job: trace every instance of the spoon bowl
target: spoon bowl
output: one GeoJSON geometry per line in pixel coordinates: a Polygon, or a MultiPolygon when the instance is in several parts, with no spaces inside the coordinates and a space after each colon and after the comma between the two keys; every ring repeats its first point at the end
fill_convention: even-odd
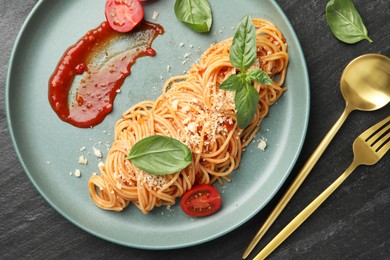
{"type": "Polygon", "coordinates": [[[390,99],[390,58],[379,54],[367,54],[358,57],[350,62],[345,69],[341,77],[340,84],[341,92],[345,100],[351,111],[353,110],[370,111],[381,108],[389,103],[390,99]]]}

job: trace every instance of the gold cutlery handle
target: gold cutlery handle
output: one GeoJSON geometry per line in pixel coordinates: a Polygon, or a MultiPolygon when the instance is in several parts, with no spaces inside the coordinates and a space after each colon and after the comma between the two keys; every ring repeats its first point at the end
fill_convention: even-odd
{"type": "Polygon", "coordinates": [[[286,206],[303,182],[319,159],[329,144],[341,127],[352,110],[347,103],[347,105],[340,117],[329,131],[313,153],[295,178],[293,182],[290,186],[277,205],[273,210],[257,233],[254,237],[249,245],[245,251],[242,257],[244,259],[248,256],[263,236],[274,222],[286,206]]]}
{"type": "Polygon", "coordinates": [[[356,168],[359,165],[354,161],[340,177],[339,177],[325,190],[300,213],[276,236],[274,238],[254,259],[255,260],[265,259],[272,252],[288,237],[313,213],[348,177],[356,168]]]}

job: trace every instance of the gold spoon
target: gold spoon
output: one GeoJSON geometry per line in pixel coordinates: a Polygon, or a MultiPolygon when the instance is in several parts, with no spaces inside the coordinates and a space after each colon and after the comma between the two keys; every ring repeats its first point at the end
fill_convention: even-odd
{"type": "Polygon", "coordinates": [[[243,260],[247,257],[279,215],[288,203],[310,172],[351,112],[355,110],[368,111],[378,110],[388,104],[390,100],[390,58],[379,54],[367,54],[358,57],[350,62],[345,69],[341,77],[340,86],[341,92],[345,100],[346,104],[344,111],[334,125],[329,131],[313,153],[277,205],[254,237],[242,256],[243,260]]]}

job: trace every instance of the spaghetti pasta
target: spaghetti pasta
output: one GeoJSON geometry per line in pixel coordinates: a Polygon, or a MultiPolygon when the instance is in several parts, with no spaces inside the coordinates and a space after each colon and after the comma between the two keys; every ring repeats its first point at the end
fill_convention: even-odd
{"type": "Polygon", "coordinates": [[[236,118],[234,102],[234,92],[221,90],[217,87],[231,75],[239,72],[229,61],[229,50],[232,42],[232,38],[220,42],[210,47],[201,57],[199,63],[193,64],[188,74],[174,77],[168,80],[163,87],[162,94],[154,101],[144,101],[127,110],[116,123],[114,128],[115,134],[113,143],[104,163],[99,164],[100,175],[95,175],[91,177],[88,183],[89,192],[95,204],[102,209],[120,211],[124,209],[131,202],[135,205],[145,214],[157,206],[174,204],[177,197],[181,196],[195,184],[230,181],[229,175],[239,166],[243,150],[253,139],[263,119],[268,113],[269,107],[278,100],[286,89],[283,85],[285,78],[288,61],[287,46],[285,39],[279,29],[268,21],[260,19],[253,19],[256,28],[257,60],[252,66],[264,70],[273,80],[273,85],[263,85],[255,82],[254,86],[259,94],[258,108],[254,117],[249,126],[241,130],[236,123],[236,118]],[[186,144],[193,153],[193,161],[189,166],[177,173],[161,176],[148,174],[135,167],[130,161],[125,159],[133,145],[138,141],[150,135],[162,135],[175,138],[186,144]]]}

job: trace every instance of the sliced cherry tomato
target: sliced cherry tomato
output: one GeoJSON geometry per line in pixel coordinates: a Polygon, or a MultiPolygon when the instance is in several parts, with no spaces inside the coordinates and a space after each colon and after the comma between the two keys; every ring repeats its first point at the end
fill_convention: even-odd
{"type": "Polygon", "coordinates": [[[144,15],[144,11],[142,6],[139,0],[106,0],[105,10],[105,14],[106,18],[112,29],[119,32],[129,32],[143,19],[144,15]]]}
{"type": "Polygon", "coordinates": [[[182,209],[187,215],[197,217],[202,217],[210,215],[216,212],[221,206],[222,201],[219,193],[217,189],[211,185],[203,184],[195,186],[184,194],[181,200],[180,204],[182,209]]]}

